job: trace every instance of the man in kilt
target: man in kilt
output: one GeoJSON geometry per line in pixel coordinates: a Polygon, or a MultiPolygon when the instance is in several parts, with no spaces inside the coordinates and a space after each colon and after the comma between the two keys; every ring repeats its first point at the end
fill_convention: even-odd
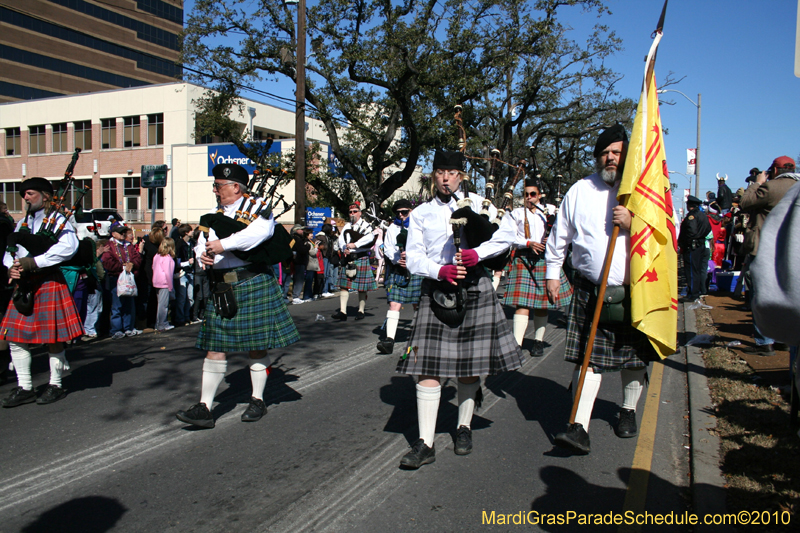
{"type": "Polygon", "coordinates": [[[389,265],[389,272],[386,278],[387,298],[389,305],[386,321],[385,338],[379,341],[377,345],[378,351],[385,354],[392,354],[402,303],[413,303],[415,311],[419,303],[422,277],[408,272],[406,260],[406,251],[409,217],[412,210],[411,202],[404,198],[394,203],[392,208],[396,218],[386,232],[384,243],[384,253],[389,265]]]}
{"type": "MultiPolygon", "coordinates": [[[[55,218],[56,229],[64,222],[64,227],[57,237],[57,241],[44,253],[33,256],[20,244],[15,258],[10,252],[6,252],[3,263],[7,267],[10,281],[29,287],[33,296],[33,312],[28,316],[20,313],[11,301],[8,306],[0,327],[2,339],[9,342],[12,361],[17,374],[18,385],[2,402],[2,407],[9,408],[28,403],[49,404],[62,399],[67,395],[61,381],[63,372],[70,368],[65,356],[64,343],[83,336],[82,323],[73,299],[58,265],[72,258],[78,250],[78,241],[74,228],[59,214],[55,218]],[[31,372],[31,355],[28,347],[32,344],[47,344],[50,361],[50,381],[38,398],[33,388],[31,372]]],[[[43,178],[35,177],[22,182],[20,193],[28,207],[27,215],[16,225],[16,233],[25,225],[35,235],[45,223],[45,208],[53,199],[54,191],[50,182],[43,178]]]]}
{"type": "MultiPolygon", "coordinates": [[[[178,419],[189,424],[212,429],[216,423],[210,411],[219,384],[223,381],[227,368],[226,353],[249,351],[252,393],[248,407],[240,417],[243,422],[259,421],[268,412],[262,397],[269,373],[270,360],[267,353],[268,349],[285,347],[299,340],[299,335],[287,309],[271,265],[252,263],[239,258],[232,252],[252,250],[272,237],[275,226],[274,219],[259,216],[247,226],[222,239],[218,237],[213,227],[209,229],[208,238],[201,234],[195,250],[212,283],[230,283],[239,309],[233,318],[224,318],[218,314],[212,299],[207,303],[204,320],[195,346],[207,352],[203,367],[200,402],[177,414],[178,419]]],[[[249,179],[247,171],[239,165],[221,164],[213,168],[214,181],[213,188],[225,217],[234,219],[249,179]]]]}
{"type": "Polygon", "coordinates": [[[560,276],[561,283],[556,301],[551,305],[548,301],[545,274],[546,270],[544,255],[546,239],[547,213],[544,207],[539,204],[541,190],[537,181],[525,179],[524,188],[524,207],[514,209],[506,216],[514,225],[516,233],[514,257],[508,268],[506,290],[503,303],[516,308],[513,320],[514,337],[521,347],[529,321],[530,309],[534,310],[534,341],[530,354],[537,357],[545,355],[543,342],[548,318],[548,309],[566,306],[569,302],[572,294],[572,289],[562,269],[560,276]]]}
{"type": "Polygon", "coordinates": [[[359,306],[355,319],[359,320],[363,319],[368,292],[377,290],[377,284],[369,261],[370,253],[376,238],[373,227],[361,217],[361,209],[359,201],[349,207],[350,222],[344,225],[339,237],[339,246],[346,264],[340,270],[339,283],[340,289],[340,310],[333,314],[332,318],[343,321],[347,321],[347,304],[350,290],[354,288],[358,293],[359,306]],[[355,275],[348,276],[348,270],[355,271],[355,275]]]}
{"type": "MultiPolygon", "coordinates": [[[[577,366],[573,374],[573,386],[576,386],[595,307],[597,284],[601,281],[606,253],[614,225],[620,226],[607,283],[608,287],[629,285],[630,211],[618,204],[617,195],[627,148],[627,136],[622,125],[616,125],[605,130],[598,138],[594,151],[597,172],[575,183],[565,195],[557,220],[547,244],[545,260],[548,295],[552,303],[557,300],[561,285],[561,270],[570,242],[572,246],[571,262],[575,270],[572,299],[568,310],[565,359],[577,366]]],[[[633,328],[629,320],[613,324],[599,324],[574,424],[555,437],[555,443],[580,455],[591,452],[588,431],[593,406],[600,387],[602,375],[608,372],[621,372],[623,401],[615,431],[620,439],[638,435],[635,412],[643,387],[648,362],[658,356],[645,335],[633,328]]]]}
{"type": "MultiPolygon", "coordinates": [[[[414,210],[410,218],[407,248],[407,265],[410,272],[424,278],[419,306],[407,347],[397,366],[397,372],[417,376],[416,392],[419,429],[419,438],[401,461],[401,467],[414,469],[435,461],[434,435],[441,394],[441,378],[458,378],[458,421],[454,451],[457,455],[466,455],[472,451],[471,421],[474,408],[481,398],[479,377],[517,369],[521,366],[521,354],[492,286],[490,275],[477,263],[507,251],[515,237],[510,225],[502,225],[491,238],[473,249],[465,249],[456,254],[451,216],[457,209],[457,202],[446,190],[456,191],[464,177],[464,155],[459,152],[437,151],[434,158],[434,198],[414,210]],[[464,288],[460,318],[454,321],[448,318],[450,308],[442,312],[442,293],[464,288]]],[[[474,194],[469,200],[476,217],[480,209],[480,201],[474,194]]],[[[463,234],[473,230],[467,227],[459,230],[463,234]]]]}

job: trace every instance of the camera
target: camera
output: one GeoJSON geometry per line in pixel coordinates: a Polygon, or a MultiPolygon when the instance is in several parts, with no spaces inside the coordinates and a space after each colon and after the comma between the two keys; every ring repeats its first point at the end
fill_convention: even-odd
{"type": "Polygon", "coordinates": [[[746,178],[746,182],[750,183],[755,182],[758,176],[761,172],[757,167],[755,167],[750,170],[750,175],[746,178]]]}

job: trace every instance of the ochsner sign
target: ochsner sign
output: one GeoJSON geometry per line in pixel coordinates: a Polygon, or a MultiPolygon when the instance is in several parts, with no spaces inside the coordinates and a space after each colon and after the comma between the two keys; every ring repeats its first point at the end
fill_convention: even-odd
{"type": "MultiPolygon", "coordinates": [[[[254,172],[256,163],[240,152],[238,148],[232,144],[207,145],[208,161],[208,175],[211,176],[213,167],[219,164],[237,164],[243,166],[250,175],[254,172]]],[[[270,148],[269,153],[277,153],[281,152],[281,142],[275,141],[270,148]]]]}

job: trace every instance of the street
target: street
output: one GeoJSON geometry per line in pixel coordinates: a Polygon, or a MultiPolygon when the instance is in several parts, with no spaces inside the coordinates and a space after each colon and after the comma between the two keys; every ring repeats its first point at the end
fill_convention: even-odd
{"type": "MultiPolygon", "coordinates": [[[[289,307],[302,339],[300,343],[270,353],[273,365],[264,397],[270,412],[256,424],[238,420],[249,398],[250,378],[245,354],[233,354],[213,412],[218,424],[211,430],[191,428],[175,419],[175,412],[198,401],[203,353],[193,347],[199,325],[115,341],[106,339],[68,349],[71,371],[63,378],[68,397],[51,405],[30,404],[0,411],[2,466],[0,470],[0,531],[467,531],[516,529],[513,514],[530,520],[545,513],[620,514],[627,510],[682,514],[689,506],[688,416],[684,351],[651,368],[650,381],[638,406],[639,438],[617,439],[613,430],[621,399],[619,374],[608,374],[602,383],[590,430],[592,453],[574,457],[552,445],[552,435],[563,430],[569,417],[571,366],[562,360],[565,330],[555,324],[561,313],[551,312],[544,358],[527,358],[519,371],[488,378],[484,383],[484,401],[473,420],[474,453],[465,457],[453,455],[453,441],[457,411],[454,382],[443,383],[436,442],[436,462],[412,472],[398,469],[399,460],[417,436],[415,388],[411,377],[394,373],[414,311],[409,304],[403,308],[394,355],[379,355],[374,348],[387,307],[384,290],[370,293],[364,321],[355,321],[354,294],[346,323],[332,320],[338,297],[289,307]]],[[[34,387],[46,384],[49,363],[44,355],[33,356],[34,387]]],[[[566,531],[580,529],[578,525],[527,524],[532,531],[566,531]]],[[[17,384],[9,379],[0,389],[3,397],[17,384]]],[[[677,526],[657,526],[658,531],[685,531],[677,526]]],[[[605,525],[591,530],[618,531],[619,525],[605,525]]]]}

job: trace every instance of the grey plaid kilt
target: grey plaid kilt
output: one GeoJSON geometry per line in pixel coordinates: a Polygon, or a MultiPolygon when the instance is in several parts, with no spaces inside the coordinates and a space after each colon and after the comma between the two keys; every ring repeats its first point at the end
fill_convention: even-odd
{"type": "Polygon", "coordinates": [[[405,280],[405,275],[397,273],[397,267],[391,265],[389,274],[387,277],[385,285],[387,290],[387,301],[389,302],[418,304],[421,296],[421,289],[423,278],[420,276],[411,274],[407,287],[402,287],[397,284],[405,280]]]}
{"type": "MultiPolygon", "coordinates": [[[[590,364],[595,372],[605,372],[647,367],[647,362],[657,358],[655,351],[646,336],[629,324],[598,325],[590,360],[590,364]]],[[[595,300],[593,294],[595,285],[583,276],[576,272],[573,288],[573,297],[568,311],[565,350],[565,361],[579,364],[583,361],[585,346],[590,332],[595,300]]]]}
{"type": "Polygon", "coordinates": [[[409,355],[398,362],[396,371],[403,374],[454,378],[493,375],[517,369],[521,366],[521,352],[488,277],[480,277],[477,286],[469,287],[466,315],[461,326],[451,328],[437,319],[431,308],[431,298],[423,287],[420,305],[412,326],[412,331],[404,355],[411,348],[409,355]]]}
{"type": "Polygon", "coordinates": [[[557,309],[568,305],[572,295],[572,288],[562,269],[560,273],[560,287],[557,301],[552,306],[548,301],[546,285],[546,265],[542,256],[532,265],[533,278],[528,268],[532,260],[529,256],[523,257],[515,255],[514,259],[506,269],[507,283],[503,303],[517,308],[536,309],[557,309]]]}
{"type": "Polygon", "coordinates": [[[369,260],[369,256],[354,260],[357,268],[357,274],[355,278],[351,280],[345,274],[346,270],[345,266],[341,264],[338,284],[340,288],[348,290],[352,289],[361,292],[372,291],[377,290],[377,284],[369,260]]]}
{"type": "Polygon", "coordinates": [[[207,300],[205,316],[195,347],[204,350],[222,352],[240,352],[270,349],[284,347],[299,341],[299,334],[287,309],[282,293],[273,275],[268,273],[255,276],[234,285],[234,293],[239,309],[233,319],[223,319],[216,314],[212,297],[207,300]]]}

